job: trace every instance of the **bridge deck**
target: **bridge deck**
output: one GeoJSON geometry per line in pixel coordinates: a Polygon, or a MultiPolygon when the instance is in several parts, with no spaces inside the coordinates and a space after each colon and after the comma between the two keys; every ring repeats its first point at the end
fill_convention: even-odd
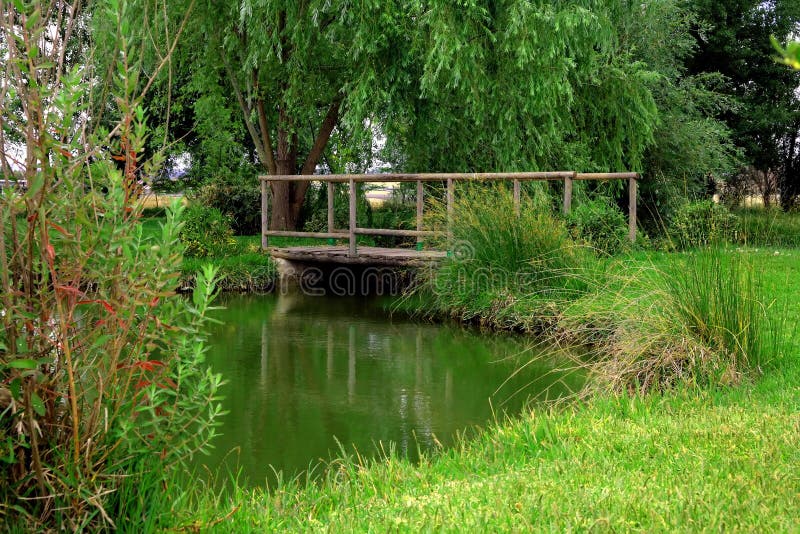
{"type": "Polygon", "coordinates": [[[357,256],[350,258],[348,246],[298,246],[283,248],[270,248],[269,252],[272,257],[293,261],[312,263],[347,264],[386,266],[417,266],[439,261],[446,257],[446,252],[428,250],[420,251],[409,249],[360,246],[357,249],[357,256]]]}

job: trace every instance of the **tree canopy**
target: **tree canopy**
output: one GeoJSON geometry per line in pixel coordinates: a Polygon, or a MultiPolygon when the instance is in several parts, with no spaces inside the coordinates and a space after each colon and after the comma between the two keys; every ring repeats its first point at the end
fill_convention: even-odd
{"type": "MultiPolygon", "coordinates": [[[[178,0],[174,5],[175,26],[191,11],[184,35],[165,79],[153,91],[151,110],[168,117],[179,147],[191,151],[193,175],[204,178],[256,168],[259,173],[288,174],[367,168],[374,153],[372,138],[386,136],[386,146],[379,157],[401,171],[503,171],[559,169],[642,171],[654,179],[645,189],[660,194],[678,181],[702,185],[708,176],[724,177],[733,174],[742,157],[788,170],[787,147],[759,152],[757,128],[782,123],[783,146],[790,140],[786,119],[767,105],[782,86],[781,111],[788,105],[791,74],[775,74],[777,65],[755,35],[738,47],[760,71],[740,73],[720,56],[708,56],[712,43],[726,39],[721,22],[709,14],[714,8],[705,1],[655,0],[644,5],[618,0],[466,2],[460,5],[414,0],[354,3],[336,0],[292,2],[246,0],[220,5],[209,0],[178,0]],[[745,100],[762,111],[744,114],[738,88],[755,76],[775,76],[775,83],[745,100]],[[761,119],[743,120],[762,113],[761,119]]],[[[272,183],[271,228],[291,228],[299,225],[308,184],[272,183]]],[[[792,25],[763,25],[781,37],[792,25]]],[[[744,7],[729,17],[741,21],[744,7]]]]}
{"type": "MultiPolygon", "coordinates": [[[[260,2],[246,0],[234,5],[197,1],[179,54],[191,69],[183,103],[192,102],[200,164],[231,167],[250,156],[266,174],[314,173],[332,136],[342,136],[355,145],[372,136],[375,128],[388,137],[384,158],[403,170],[500,171],[575,168],[589,170],[640,169],[658,123],[658,111],[652,89],[661,75],[638,57],[634,45],[616,28],[620,19],[638,16],[624,1],[470,2],[457,6],[439,2],[404,1],[351,3],[342,1],[260,2]]],[[[272,227],[283,228],[296,226],[307,185],[273,184],[272,227]]]]}
{"type": "Polygon", "coordinates": [[[769,2],[754,0],[694,0],[695,9],[704,24],[696,28],[697,50],[688,63],[689,72],[697,74],[717,72],[724,76],[728,85],[723,89],[737,104],[719,115],[731,127],[735,141],[744,151],[745,162],[757,169],[777,176],[783,205],[787,209],[794,204],[800,194],[800,156],[798,152],[797,138],[800,133],[800,101],[797,90],[800,85],[800,72],[794,71],[775,61],[771,35],[783,42],[800,30],[800,4],[794,0],[776,0],[769,2]]]}

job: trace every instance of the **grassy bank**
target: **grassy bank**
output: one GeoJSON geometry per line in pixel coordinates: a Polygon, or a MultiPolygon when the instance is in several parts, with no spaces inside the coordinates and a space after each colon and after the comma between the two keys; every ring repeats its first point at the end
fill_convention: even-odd
{"type": "MultiPolygon", "coordinates": [[[[178,525],[218,531],[291,530],[368,531],[421,530],[468,531],[597,529],[602,530],[793,530],[800,516],[800,475],[796,468],[800,458],[796,445],[800,439],[800,347],[800,337],[794,325],[800,321],[800,250],[734,251],[759,265],[759,283],[768,294],[785,293],[792,304],[788,318],[789,333],[779,350],[786,356],[765,364],[763,376],[748,375],[739,385],[696,388],[686,384],[665,392],[639,396],[601,394],[574,405],[530,412],[517,419],[498,422],[477,437],[416,465],[391,456],[381,461],[363,462],[353,457],[334,464],[315,483],[289,482],[271,491],[238,489],[230,496],[201,490],[176,502],[178,525]]],[[[632,264],[668,266],[682,262],[682,254],[638,254],[625,260],[632,264]]]]}
{"type": "MultiPolygon", "coordinates": [[[[255,292],[270,292],[274,289],[277,275],[275,264],[270,257],[261,250],[260,236],[233,236],[225,246],[214,249],[211,254],[205,257],[184,257],[181,266],[181,279],[178,287],[184,291],[189,291],[194,287],[196,276],[204,264],[214,264],[219,270],[218,288],[222,291],[255,292]]],[[[156,235],[164,218],[158,215],[145,218],[143,222],[144,232],[156,235]]],[[[283,242],[277,239],[276,247],[303,241],[297,240],[283,242]]],[[[311,239],[305,242],[312,243],[311,239]]]]}
{"type": "MultiPolygon", "coordinates": [[[[493,215],[473,227],[492,229],[491,234],[471,235],[456,249],[461,268],[435,273],[440,279],[402,304],[429,317],[453,317],[462,322],[541,335],[593,347],[594,355],[613,365],[622,361],[630,375],[618,383],[635,386],[600,388],[573,404],[532,411],[512,420],[499,421],[467,441],[415,464],[389,454],[376,462],[350,456],[332,464],[314,480],[287,481],[276,488],[246,489],[237,486],[230,494],[202,486],[174,496],[174,527],[185,530],[240,532],[268,530],[331,531],[418,530],[468,531],[597,529],[602,530],[792,530],[800,517],[797,443],[800,436],[800,339],[796,327],[800,319],[800,249],[727,248],[705,255],[696,251],[677,253],[635,251],[615,257],[596,256],[584,247],[572,247],[569,236],[533,210],[530,219],[510,217],[505,228],[493,215]],[[785,295],[788,308],[773,304],[770,296],[785,295]],[[702,373],[683,372],[696,364],[693,358],[701,360],[702,373]],[[763,340],[774,340],[778,345],[761,350],[763,340]],[[541,251],[532,263],[525,250],[541,251]],[[658,372],[640,375],[637,366],[658,372]],[[782,335],[768,335],[777,324],[782,335]]],[[[257,238],[237,238],[239,253],[214,259],[239,263],[251,247],[257,250],[257,238]]]]}

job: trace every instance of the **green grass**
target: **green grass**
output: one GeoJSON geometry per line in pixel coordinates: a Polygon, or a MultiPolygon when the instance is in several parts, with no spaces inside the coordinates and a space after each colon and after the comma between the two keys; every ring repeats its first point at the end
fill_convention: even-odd
{"type": "Polygon", "coordinates": [[[768,210],[752,208],[754,209],[741,209],[734,212],[738,217],[738,232],[737,239],[739,243],[755,247],[773,246],[782,247],[800,247],[800,213],[785,213],[776,209],[768,210]]]}
{"type": "MultiPolygon", "coordinates": [[[[664,393],[645,395],[598,395],[577,404],[533,411],[513,420],[500,421],[475,437],[416,465],[390,455],[385,459],[366,463],[352,457],[333,463],[316,482],[291,481],[269,491],[236,489],[231,495],[202,491],[181,495],[176,503],[176,525],[221,532],[278,531],[412,531],[487,532],[522,530],[721,531],[792,531],[800,519],[800,449],[796,448],[800,438],[800,336],[794,326],[800,319],[800,250],[758,251],[741,252],[759,266],[756,282],[769,294],[785,293],[791,304],[788,313],[789,330],[779,349],[786,355],[765,365],[763,376],[750,375],[737,386],[697,388],[680,385],[664,393]]],[[[647,273],[685,261],[685,254],[641,253],[621,261],[644,266],[647,273]]]]}

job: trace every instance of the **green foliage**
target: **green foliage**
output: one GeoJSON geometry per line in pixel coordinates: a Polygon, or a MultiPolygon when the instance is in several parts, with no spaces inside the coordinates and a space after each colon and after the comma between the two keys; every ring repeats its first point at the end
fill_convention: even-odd
{"type": "Polygon", "coordinates": [[[675,244],[682,248],[690,248],[730,242],[736,238],[738,219],[727,207],[709,200],[684,203],[674,214],[669,225],[669,233],[675,244]]]}
{"type": "Polygon", "coordinates": [[[629,248],[630,243],[628,238],[627,221],[624,214],[607,197],[599,197],[591,199],[583,200],[575,205],[566,218],[567,226],[573,239],[577,242],[582,242],[593,248],[596,252],[606,255],[614,255],[629,248]]]}
{"type": "MultiPolygon", "coordinates": [[[[27,192],[4,190],[0,198],[0,464],[0,519],[11,529],[43,531],[109,529],[129,518],[131,485],[141,482],[143,491],[168,488],[186,461],[209,445],[220,410],[216,393],[221,380],[204,365],[204,328],[214,291],[214,269],[201,273],[192,301],[174,296],[183,249],[179,239],[183,206],[174,204],[156,232],[145,232],[141,211],[138,180],[156,175],[162,159],[158,153],[142,161],[147,131],[139,66],[141,61],[129,46],[135,32],[126,16],[133,7],[124,1],[96,5],[99,24],[110,26],[116,46],[106,85],[97,76],[94,48],[75,29],[91,22],[87,14],[63,2],[15,2],[0,20],[3,36],[14,35],[16,46],[5,48],[5,88],[21,97],[21,112],[2,106],[3,133],[13,131],[25,148],[26,160],[19,163],[29,186],[27,192]],[[73,67],[63,61],[78,55],[87,63],[73,67]]],[[[145,506],[151,514],[164,514],[167,506],[145,506]]],[[[162,524],[163,516],[146,518],[151,525],[162,524]]]]}
{"type": "Polygon", "coordinates": [[[249,168],[223,174],[219,174],[211,178],[198,188],[194,195],[196,201],[204,206],[216,209],[229,218],[229,223],[235,235],[252,235],[260,233],[261,193],[260,186],[254,171],[255,169],[249,168]]]}
{"type": "Polygon", "coordinates": [[[744,163],[760,171],[771,171],[777,175],[782,205],[786,209],[792,208],[800,193],[800,153],[795,149],[800,127],[800,99],[796,90],[800,82],[800,71],[789,69],[774,60],[774,50],[769,38],[773,36],[783,42],[795,35],[800,27],[800,5],[794,0],[775,0],[767,3],[757,0],[694,0],[693,5],[704,26],[697,34],[697,52],[687,64],[689,74],[717,72],[727,77],[728,83],[721,91],[737,100],[737,105],[723,116],[738,146],[742,147],[744,163]]]}
{"type": "MultiPolygon", "coordinates": [[[[416,230],[416,205],[412,202],[404,202],[402,198],[391,198],[380,205],[371,209],[369,225],[374,228],[402,229],[409,230],[416,230]]],[[[413,246],[416,242],[416,238],[384,236],[375,236],[376,246],[398,247],[409,246],[413,246]]]]}
{"type": "Polygon", "coordinates": [[[185,247],[185,255],[191,257],[205,257],[211,255],[223,255],[225,249],[228,245],[233,233],[231,226],[231,219],[216,208],[198,205],[194,205],[186,210],[185,222],[180,234],[180,238],[185,247]]]}
{"type": "Polygon", "coordinates": [[[627,45],[617,36],[613,11],[630,9],[622,2],[603,3],[590,0],[578,2],[535,3],[511,1],[495,3],[478,2],[458,11],[444,4],[432,3],[419,19],[420,26],[413,42],[410,64],[419,79],[423,100],[408,99],[386,125],[391,149],[405,155],[404,166],[414,170],[528,170],[562,168],[598,169],[640,168],[644,149],[651,141],[658,113],[647,85],[652,81],[652,71],[641,62],[629,61],[627,45]],[[448,150],[440,150],[444,139],[448,150]]]}
{"type": "Polygon", "coordinates": [[[773,46],[780,56],[779,61],[797,70],[800,70],[800,41],[794,41],[787,43],[786,48],[781,47],[779,42],[775,38],[774,36],[770,36],[773,46]]]}

